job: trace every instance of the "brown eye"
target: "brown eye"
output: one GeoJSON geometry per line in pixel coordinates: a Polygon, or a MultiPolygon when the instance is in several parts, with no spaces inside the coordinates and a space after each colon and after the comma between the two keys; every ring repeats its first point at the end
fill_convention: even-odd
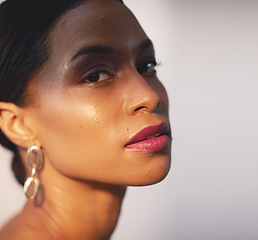
{"type": "Polygon", "coordinates": [[[150,60],[152,61],[148,61],[140,65],[137,69],[137,70],[140,74],[147,73],[151,73],[156,71],[155,68],[157,64],[155,60],[150,60]]]}
{"type": "Polygon", "coordinates": [[[105,72],[101,71],[97,71],[92,73],[91,73],[87,75],[84,79],[84,82],[93,83],[107,80],[113,78],[111,75],[105,72]]]}
{"type": "Polygon", "coordinates": [[[90,82],[97,82],[99,80],[100,76],[100,74],[98,73],[94,73],[92,74],[86,79],[90,82]]]}

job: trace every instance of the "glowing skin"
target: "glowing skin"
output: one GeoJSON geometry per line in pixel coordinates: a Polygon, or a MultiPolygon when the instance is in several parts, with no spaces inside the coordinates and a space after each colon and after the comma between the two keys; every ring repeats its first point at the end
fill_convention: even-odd
{"type": "MultiPolygon", "coordinates": [[[[155,72],[155,56],[152,44],[130,11],[119,2],[111,0],[95,0],[86,2],[64,14],[51,30],[47,39],[50,57],[36,76],[31,80],[28,90],[33,100],[30,105],[22,109],[25,123],[34,137],[27,147],[35,144],[42,147],[44,155],[44,165],[40,174],[41,192],[36,202],[28,201],[22,213],[6,227],[5,234],[11,234],[12,239],[35,239],[39,236],[45,239],[109,239],[116,225],[125,191],[127,185],[149,185],[160,181],[167,175],[170,165],[170,135],[168,131],[168,101],[166,93],[155,72]],[[156,134],[163,131],[159,141],[148,135],[156,134]],[[142,143],[134,143],[142,137],[149,139],[142,143]]],[[[26,166],[26,151],[20,150],[26,166]]]]}
{"type": "Polygon", "coordinates": [[[52,30],[48,39],[51,51],[51,55],[44,68],[32,82],[31,91],[36,92],[34,104],[28,108],[32,120],[31,125],[36,132],[44,151],[45,158],[55,170],[66,176],[78,179],[95,181],[105,183],[128,185],[144,185],[154,183],[164,178],[169,168],[170,160],[170,147],[166,148],[162,152],[142,153],[128,150],[125,145],[133,135],[147,126],[159,124],[163,121],[168,122],[168,102],[166,93],[153,70],[152,64],[155,60],[154,50],[147,37],[136,20],[131,14],[121,3],[113,1],[91,1],[80,8],[75,8],[67,13],[52,30]],[[97,72],[101,72],[100,81],[93,83],[86,82],[87,74],[97,72]],[[150,64],[147,72],[139,73],[136,69],[150,64]]]}

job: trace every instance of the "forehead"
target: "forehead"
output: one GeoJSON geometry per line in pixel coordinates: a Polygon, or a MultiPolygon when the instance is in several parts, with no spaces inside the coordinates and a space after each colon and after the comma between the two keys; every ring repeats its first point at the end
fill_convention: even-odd
{"type": "Polygon", "coordinates": [[[140,43],[147,38],[147,37],[137,21],[133,15],[121,2],[113,0],[90,0],[83,3],[75,8],[70,10],[64,14],[52,29],[48,37],[48,41],[50,45],[52,53],[56,53],[60,58],[60,55],[69,58],[80,48],[89,45],[108,45],[112,47],[128,49],[132,48],[140,43]]]}

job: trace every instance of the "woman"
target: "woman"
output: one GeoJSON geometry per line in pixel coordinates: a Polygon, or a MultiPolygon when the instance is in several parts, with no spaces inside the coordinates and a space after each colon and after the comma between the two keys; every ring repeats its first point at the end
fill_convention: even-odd
{"type": "Polygon", "coordinates": [[[29,199],[20,214],[9,222],[0,232],[0,239],[52,239],[109,239],[117,223],[121,205],[127,186],[139,186],[153,184],[160,181],[167,175],[170,165],[170,144],[171,140],[168,117],[168,99],[164,88],[157,78],[155,69],[156,63],[152,42],[146,35],[131,12],[118,0],[54,0],[8,0],[0,6],[0,77],[1,141],[4,146],[14,151],[13,168],[17,178],[24,185],[25,193],[29,199]]]}

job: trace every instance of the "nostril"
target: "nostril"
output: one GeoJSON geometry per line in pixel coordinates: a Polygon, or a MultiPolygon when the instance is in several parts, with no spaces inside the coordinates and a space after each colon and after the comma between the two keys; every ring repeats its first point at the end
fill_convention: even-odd
{"type": "Polygon", "coordinates": [[[142,107],[138,107],[134,110],[137,111],[138,111],[146,107],[140,106],[142,107]]]}
{"type": "Polygon", "coordinates": [[[148,104],[144,103],[146,104],[141,104],[140,106],[135,108],[134,111],[135,112],[137,112],[141,110],[149,110],[151,112],[155,111],[158,107],[160,104],[160,100],[158,97],[155,102],[154,100],[151,105],[150,102],[148,104]]]}

